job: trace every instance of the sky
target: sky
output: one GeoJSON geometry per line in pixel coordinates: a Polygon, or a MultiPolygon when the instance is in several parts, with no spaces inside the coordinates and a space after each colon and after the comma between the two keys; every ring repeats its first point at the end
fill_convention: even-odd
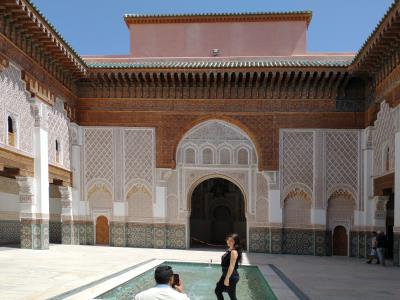
{"type": "Polygon", "coordinates": [[[308,32],[308,52],[357,52],[379,22],[394,0],[62,0],[31,0],[79,55],[96,55],[129,54],[129,39],[128,30],[122,16],[127,13],[150,14],[205,13],[214,12],[276,12],[300,10],[310,10],[314,13],[308,32]]]}

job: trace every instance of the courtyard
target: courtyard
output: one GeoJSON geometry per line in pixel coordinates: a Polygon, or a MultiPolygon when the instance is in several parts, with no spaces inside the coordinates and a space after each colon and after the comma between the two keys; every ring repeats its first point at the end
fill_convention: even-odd
{"type": "MultiPolygon", "coordinates": [[[[124,248],[93,246],[51,245],[49,251],[33,251],[23,249],[0,247],[0,288],[2,292],[1,299],[62,299],[68,297],[72,297],[82,290],[75,290],[81,287],[87,288],[91,287],[90,283],[99,282],[104,278],[133,266],[154,259],[203,262],[219,262],[222,251],[124,248]]],[[[369,265],[362,259],[343,257],[324,257],[289,255],[277,255],[253,253],[245,253],[243,264],[257,265],[262,270],[275,270],[266,274],[270,285],[279,299],[397,299],[400,294],[400,269],[392,266],[382,267],[378,265],[369,265]],[[281,287],[286,284],[286,288],[281,287]]]]}

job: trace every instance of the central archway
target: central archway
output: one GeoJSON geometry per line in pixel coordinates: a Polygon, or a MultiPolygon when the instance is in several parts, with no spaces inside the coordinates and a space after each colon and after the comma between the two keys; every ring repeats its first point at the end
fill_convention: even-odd
{"type": "Polygon", "coordinates": [[[191,195],[190,236],[190,247],[196,247],[225,246],[225,237],[230,233],[234,232],[239,234],[244,246],[247,238],[246,233],[245,203],[243,193],[237,185],[226,179],[217,177],[205,180],[196,186],[191,195]]]}

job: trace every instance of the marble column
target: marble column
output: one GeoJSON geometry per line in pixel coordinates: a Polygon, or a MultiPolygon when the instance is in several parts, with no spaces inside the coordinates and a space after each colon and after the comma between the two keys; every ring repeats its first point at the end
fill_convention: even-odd
{"type": "Polygon", "coordinates": [[[37,200],[35,196],[36,189],[35,178],[31,177],[23,177],[17,176],[16,181],[19,186],[19,201],[20,209],[21,231],[21,248],[26,249],[48,249],[49,245],[49,234],[48,221],[46,225],[41,219],[37,220],[36,217],[36,204],[37,200]]]}
{"type": "Polygon", "coordinates": [[[279,172],[277,171],[275,172],[268,172],[266,173],[268,180],[269,185],[268,196],[268,202],[269,206],[268,208],[270,228],[269,241],[270,239],[269,248],[269,253],[282,253],[282,233],[283,217],[283,213],[281,203],[281,198],[279,184],[279,172]]]}
{"type": "Polygon", "coordinates": [[[70,123],[69,126],[71,142],[71,156],[72,186],[72,210],[73,218],[71,226],[74,232],[73,237],[73,244],[90,245],[94,245],[94,225],[89,215],[88,202],[83,200],[82,195],[83,180],[82,173],[82,154],[83,132],[82,127],[74,123],[70,123]]]}
{"type": "Polygon", "coordinates": [[[72,199],[72,187],[59,186],[59,190],[61,195],[61,206],[62,210],[61,214],[62,228],[62,244],[77,244],[76,238],[74,237],[78,234],[74,232],[73,216],[72,199]]]}
{"type": "Polygon", "coordinates": [[[393,252],[394,256],[393,257],[395,265],[400,266],[400,104],[393,110],[394,116],[396,133],[395,134],[395,176],[394,185],[395,183],[394,192],[394,230],[393,228],[394,234],[394,247],[393,252]]]}
{"type": "Polygon", "coordinates": [[[371,126],[366,128],[363,132],[362,139],[362,149],[363,171],[363,181],[363,193],[364,217],[364,221],[365,229],[369,232],[374,230],[374,220],[375,204],[373,199],[374,195],[373,186],[373,162],[374,158],[373,154],[372,136],[374,133],[375,128],[371,126]]]}
{"type": "Polygon", "coordinates": [[[311,211],[311,223],[313,228],[314,250],[314,255],[321,256],[330,255],[330,244],[327,242],[330,236],[326,229],[326,210],[322,209],[312,208],[311,211]]]}
{"type": "Polygon", "coordinates": [[[32,112],[35,118],[34,135],[34,177],[18,177],[17,181],[20,187],[21,224],[21,247],[29,249],[49,249],[49,198],[48,143],[48,106],[34,97],[31,102],[32,112]]]}
{"type": "Polygon", "coordinates": [[[389,199],[389,196],[376,196],[373,198],[374,206],[374,210],[373,227],[377,230],[386,231],[386,205],[389,199]]]}

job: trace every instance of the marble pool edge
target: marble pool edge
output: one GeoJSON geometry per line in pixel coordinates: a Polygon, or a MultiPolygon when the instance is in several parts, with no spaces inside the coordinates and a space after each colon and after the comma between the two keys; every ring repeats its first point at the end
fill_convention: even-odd
{"type": "MultiPolygon", "coordinates": [[[[111,290],[144,273],[158,265],[167,261],[169,262],[186,263],[198,263],[207,264],[202,260],[187,260],[183,261],[174,259],[151,259],[117,272],[91,283],[77,288],[62,294],[48,299],[49,300],[71,300],[94,299],[111,290]]],[[[277,298],[290,300],[305,299],[298,296],[295,289],[288,284],[287,284],[282,276],[283,273],[273,265],[255,265],[243,263],[242,266],[257,266],[266,281],[277,298]]],[[[211,263],[214,265],[220,265],[216,263],[211,263]]]]}

